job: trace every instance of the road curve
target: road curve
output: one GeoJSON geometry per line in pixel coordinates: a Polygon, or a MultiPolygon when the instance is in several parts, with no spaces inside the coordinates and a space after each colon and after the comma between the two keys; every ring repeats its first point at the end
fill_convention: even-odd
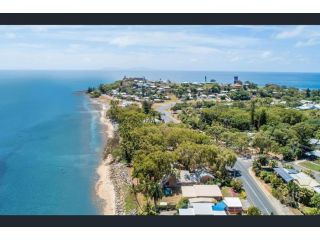
{"type": "Polygon", "coordinates": [[[176,102],[168,102],[170,103],[166,103],[158,104],[154,107],[157,111],[161,113],[161,116],[165,123],[171,122],[175,123],[179,123],[179,120],[178,120],[172,116],[170,108],[176,104],[176,102]]]}

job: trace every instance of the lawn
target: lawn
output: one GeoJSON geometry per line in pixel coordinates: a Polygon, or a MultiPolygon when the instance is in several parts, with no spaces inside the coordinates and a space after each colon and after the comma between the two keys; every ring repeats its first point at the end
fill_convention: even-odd
{"type": "Polygon", "coordinates": [[[239,194],[235,192],[234,191],[232,188],[228,187],[223,187],[221,190],[223,197],[237,197],[239,194]]]}
{"type": "Polygon", "coordinates": [[[320,172],[320,166],[319,164],[308,161],[305,161],[298,164],[300,165],[307,168],[311,170],[318,171],[320,172]]]}
{"type": "Polygon", "coordinates": [[[125,204],[125,211],[128,215],[129,214],[133,211],[138,209],[138,207],[135,196],[134,195],[130,190],[129,187],[127,190],[126,188],[125,204]]]}

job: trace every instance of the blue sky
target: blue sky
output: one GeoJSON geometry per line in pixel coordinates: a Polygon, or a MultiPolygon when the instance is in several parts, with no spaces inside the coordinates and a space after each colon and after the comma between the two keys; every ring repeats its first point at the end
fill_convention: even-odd
{"type": "Polygon", "coordinates": [[[0,69],[80,69],[84,70],[101,69],[119,70],[123,69],[136,70],[200,70],[223,71],[271,71],[320,72],[320,26],[0,26],[0,69]]]}

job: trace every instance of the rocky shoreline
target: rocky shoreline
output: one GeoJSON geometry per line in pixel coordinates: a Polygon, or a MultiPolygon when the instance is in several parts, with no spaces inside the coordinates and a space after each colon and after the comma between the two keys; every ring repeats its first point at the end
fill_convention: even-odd
{"type": "Polygon", "coordinates": [[[128,188],[131,184],[131,178],[129,174],[127,166],[121,162],[115,161],[111,153],[113,148],[119,141],[118,137],[116,133],[116,127],[106,115],[107,111],[109,108],[109,99],[98,98],[100,99],[92,99],[93,103],[98,105],[101,110],[101,115],[100,119],[103,124],[105,128],[104,134],[105,134],[107,141],[101,163],[97,169],[97,171],[99,178],[96,184],[96,193],[99,198],[103,201],[103,215],[134,215],[136,214],[135,210],[129,213],[126,213],[125,208],[125,200],[126,192],[128,188]]]}
{"type": "Polygon", "coordinates": [[[128,188],[131,184],[131,179],[129,175],[127,167],[125,164],[118,162],[114,162],[111,166],[111,178],[114,185],[115,194],[116,198],[115,203],[115,209],[116,215],[136,215],[136,211],[126,212],[125,209],[125,200],[126,192],[128,188]]]}

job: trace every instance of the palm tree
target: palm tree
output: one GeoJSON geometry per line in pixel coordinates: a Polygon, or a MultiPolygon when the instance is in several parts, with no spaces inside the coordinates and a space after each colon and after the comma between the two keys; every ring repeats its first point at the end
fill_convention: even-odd
{"type": "Polygon", "coordinates": [[[288,183],[288,191],[291,196],[291,197],[293,201],[297,199],[299,203],[299,197],[300,197],[298,193],[299,193],[299,186],[295,183],[291,181],[291,182],[288,183]]]}
{"type": "Polygon", "coordinates": [[[157,183],[154,182],[150,183],[148,191],[148,195],[153,199],[155,208],[156,210],[158,209],[157,204],[158,200],[162,198],[163,195],[161,186],[157,183]]]}

